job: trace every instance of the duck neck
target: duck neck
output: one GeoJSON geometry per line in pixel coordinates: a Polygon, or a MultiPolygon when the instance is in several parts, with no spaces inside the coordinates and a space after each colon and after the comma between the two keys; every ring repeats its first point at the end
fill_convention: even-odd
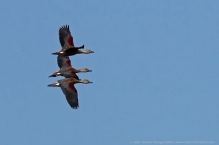
{"type": "Polygon", "coordinates": [[[85,53],[83,51],[78,49],[77,52],[78,54],[85,53]]]}
{"type": "Polygon", "coordinates": [[[80,69],[78,70],[79,69],[75,69],[75,73],[79,73],[82,72],[80,69]]]}

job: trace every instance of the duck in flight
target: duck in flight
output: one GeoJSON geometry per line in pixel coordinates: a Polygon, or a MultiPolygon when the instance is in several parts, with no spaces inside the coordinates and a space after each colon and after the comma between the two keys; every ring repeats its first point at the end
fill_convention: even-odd
{"type": "Polygon", "coordinates": [[[74,46],[73,37],[71,34],[69,27],[69,25],[66,25],[62,26],[59,30],[59,37],[60,43],[62,47],[62,50],[57,52],[51,53],[55,55],[60,55],[71,56],[77,54],[85,54],[94,53],[94,52],[88,49],[86,50],[79,50],[84,48],[84,45],[77,47],[74,46]]]}
{"type": "Polygon", "coordinates": [[[47,85],[50,87],[61,87],[62,90],[65,96],[67,101],[71,107],[71,108],[76,109],[79,107],[78,98],[78,94],[76,88],[75,89],[74,84],[79,83],[88,84],[93,82],[89,82],[91,81],[84,79],[86,80],[78,80],[74,78],[65,78],[67,79],[58,80],[58,82],[51,84],[47,85]]]}
{"type": "Polygon", "coordinates": [[[49,77],[65,76],[63,77],[67,78],[71,78],[71,77],[76,79],[80,79],[79,78],[76,74],[76,73],[85,72],[89,72],[93,71],[87,68],[79,69],[77,69],[73,68],[71,64],[71,61],[68,56],[58,55],[57,60],[58,65],[60,69],[60,70],[55,72],[51,75],[49,77]]]}

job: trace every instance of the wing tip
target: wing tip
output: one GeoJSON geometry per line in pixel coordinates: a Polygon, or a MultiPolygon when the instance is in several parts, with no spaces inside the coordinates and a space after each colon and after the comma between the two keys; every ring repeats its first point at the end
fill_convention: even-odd
{"type": "Polygon", "coordinates": [[[80,107],[78,106],[76,107],[70,107],[73,109],[78,109],[80,107]]]}
{"type": "Polygon", "coordinates": [[[70,104],[70,107],[73,109],[78,109],[79,107],[79,105],[77,104],[70,104]]]}
{"type": "Polygon", "coordinates": [[[68,29],[69,31],[69,25],[67,24],[62,26],[58,29],[60,30],[64,29],[68,29]]]}

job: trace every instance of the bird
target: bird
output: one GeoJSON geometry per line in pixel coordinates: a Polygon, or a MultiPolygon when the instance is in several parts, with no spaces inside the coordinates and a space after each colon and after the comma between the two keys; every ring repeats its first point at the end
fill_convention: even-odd
{"type": "Polygon", "coordinates": [[[71,34],[69,27],[69,25],[65,25],[61,27],[60,26],[59,33],[59,37],[60,43],[62,47],[61,51],[55,52],[51,54],[58,55],[62,55],[69,56],[77,54],[81,54],[81,53],[85,54],[94,53],[94,52],[88,49],[86,50],[79,50],[84,48],[84,45],[80,46],[81,47],[76,47],[74,46],[73,37],[71,34]]]}
{"type": "Polygon", "coordinates": [[[76,109],[79,107],[78,98],[78,94],[76,88],[75,89],[74,84],[79,83],[87,84],[92,83],[92,82],[86,79],[82,80],[78,80],[74,78],[65,78],[67,79],[58,80],[58,82],[47,85],[50,87],[61,87],[61,88],[63,92],[66,97],[67,102],[68,102],[71,107],[71,108],[76,109]]]}
{"type": "Polygon", "coordinates": [[[85,72],[91,72],[93,71],[87,68],[79,69],[77,69],[73,68],[71,64],[71,61],[68,56],[58,55],[57,60],[58,65],[60,69],[60,70],[55,72],[51,75],[48,77],[64,76],[66,78],[70,78],[72,77],[78,79],[80,78],[76,75],[76,73],[85,72]]]}

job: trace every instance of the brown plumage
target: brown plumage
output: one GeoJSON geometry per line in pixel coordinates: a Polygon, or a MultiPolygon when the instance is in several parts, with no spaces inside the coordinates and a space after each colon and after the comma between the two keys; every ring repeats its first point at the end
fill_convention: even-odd
{"type": "Polygon", "coordinates": [[[66,79],[58,80],[58,82],[51,84],[50,84],[47,86],[54,87],[61,87],[62,90],[66,97],[67,102],[68,102],[71,107],[71,108],[76,109],[79,107],[78,98],[78,94],[76,88],[75,89],[74,84],[79,83],[87,84],[91,83],[93,83],[88,80],[78,80],[74,78],[68,78],[66,79]]]}
{"type": "Polygon", "coordinates": [[[71,61],[68,56],[59,55],[57,58],[57,62],[59,67],[60,67],[60,70],[56,72],[55,72],[51,75],[48,77],[64,76],[65,78],[69,78],[72,77],[78,79],[80,78],[76,75],[76,73],[85,72],[90,72],[92,71],[86,68],[80,69],[76,69],[72,67],[71,62],[71,61]]]}
{"type": "Polygon", "coordinates": [[[59,30],[59,37],[60,43],[62,47],[62,50],[58,52],[53,53],[51,54],[58,55],[62,55],[69,56],[82,53],[86,54],[93,53],[94,53],[93,51],[89,50],[78,50],[84,48],[84,45],[83,45],[79,47],[75,47],[73,40],[73,36],[72,36],[70,31],[69,29],[69,25],[66,25],[62,26],[59,30]]]}

